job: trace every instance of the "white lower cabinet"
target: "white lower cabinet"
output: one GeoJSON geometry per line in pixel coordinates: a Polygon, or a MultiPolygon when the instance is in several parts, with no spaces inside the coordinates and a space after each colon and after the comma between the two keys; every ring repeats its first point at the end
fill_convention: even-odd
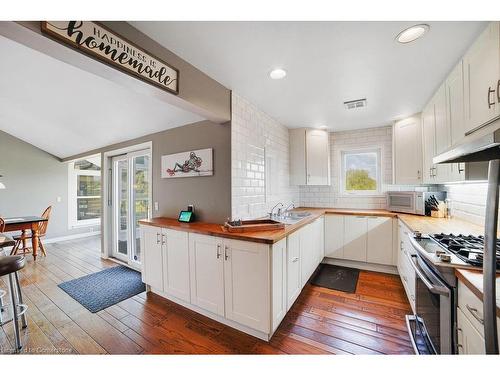
{"type": "Polygon", "coordinates": [[[270,324],[269,319],[269,307],[270,301],[269,288],[270,284],[269,275],[269,246],[250,242],[224,239],[224,279],[225,301],[225,314],[226,318],[263,332],[268,332],[270,324]]]}
{"type": "Polygon", "coordinates": [[[285,316],[288,310],[287,305],[287,239],[285,238],[274,244],[273,244],[271,252],[272,256],[271,262],[272,266],[272,299],[271,297],[272,305],[272,333],[276,330],[282,320],[285,316]]]}
{"type": "Polygon", "coordinates": [[[302,288],[301,280],[300,257],[300,232],[298,231],[291,234],[287,237],[287,309],[290,309],[293,304],[300,293],[302,288]]]}
{"type": "Polygon", "coordinates": [[[222,239],[215,237],[190,233],[189,238],[190,268],[191,292],[191,303],[194,305],[218,315],[224,316],[225,311],[224,306],[224,284],[222,239]]]}
{"type": "Polygon", "coordinates": [[[385,217],[369,216],[368,218],[367,231],[367,262],[372,263],[388,265],[393,264],[393,238],[392,234],[393,228],[393,219],[389,217],[385,217]]]}
{"type": "Polygon", "coordinates": [[[483,337],[471,323],[462,311],[459,306],[457,309],[457,329],[458,351],[459,354],[485,354],[485,343],[483,337]]]}
{"type": "Polygon", "coordinates": [[[325,219],[325,243],[324,245],[326,257],[385,265],[395,265],[394,237],[393,235],[394,227],[393,218],[380,216],[363,216],[349,215],[327,214],[325,219]]]}
{"type": "Polygon", "coordinates": [[[344,216],[340,215],[325,215],[325,256],[331,258],[344,259],[344,216]]]}
{"type": "Polygon", "coordinates": [[[180,299],[186,302],[190,302],[190,271],[189,250],[188,233],[174,230],[163,229],[162,238],[162,242],[164,247],[163,256],[163,282],[164,286],[163,291],[180,299]]]}
{"type": "Polygon", "coordinates": [[[357,216],[349,215],[344,218],[345,222],[344,231],[344,259],[365,262],[367,261],[367,216],[357,216]]]}
{"type": "Polygon", "coordinates": [[[140,247],[144,250],[142,262],[142,279],[144,283],[158,290],[163,291],[163,262],[162,249],[161,228],[146,226],[141,226],[141,242],[140,247]]]}
{"type": "Polygon", "coordinates": [[[415,251],[409,241],[409,234],[412,232],[399,220],[398,226],[399,230],[399,249],[397,265],[398,271],[408,299],[412,308],[413,312],[415,312],[415,278],[415,272],[410,262],[411,262],[410,257],[415,251]]]}

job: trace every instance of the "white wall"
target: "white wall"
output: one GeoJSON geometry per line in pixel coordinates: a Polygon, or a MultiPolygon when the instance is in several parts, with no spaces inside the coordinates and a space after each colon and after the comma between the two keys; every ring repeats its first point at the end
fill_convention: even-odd
{"type": "Polygon", "coordinates": [[[386,201],[385,192],[388,190],[400,190],[402,187],[393,187],[392,182],[392,126],[330,133],[331,171],[331,186],[300,186],[300,205],[310,207],[362,208],[367,209],[381,209],[386,207],[386,201]],[[344,196],[340,194],[340,151],[350,149],[354,150],[366,148],[378,148],[379,146],[382,150],[381,157],[381,167],[382,189],[380,196],[344,196]]]}
{"type": "Polygon", "coordinates": [[[286,205],[291,202],[298,204],[299,199],[298,188],[289,186],[289,136],[287,128],[260,110],[251,103],[233,92],[232,97],[231,141],[232,155],[232,218],[255,218],[265,216],[276,203],[281,202],[286,205]]]}

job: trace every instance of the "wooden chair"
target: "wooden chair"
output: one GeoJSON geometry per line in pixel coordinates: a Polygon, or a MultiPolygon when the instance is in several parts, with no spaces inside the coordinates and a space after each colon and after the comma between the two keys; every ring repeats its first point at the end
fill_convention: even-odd
{"type": "Polygon", "coordinates": [[[9,247],[14,247],[16,243],[14,239],[4,234],[5,227],[5,223],[4,219],[0,217],[0,255],[3,251],[4,253],[4,248],[9,247]]]}
{"type": "MultiPolygon", "coordinates": [[[[45,236],[49,221],[50,215],[52,207],[50,206],[46,208],[41,217],[48,220],[43,221],[38,224],[38,244],[40,248],[43,255],[47,257],[46,251],[42,242],[41,239],[45,236]]],[[[15,245],[12,251],[11,250],[11,255],[16,255],[19,250],[24,251],[21,253],[25,254],[30,252],[29,248],[25,248],[24,246],[20,248],[20,245],[28,240],[32,240],[33,235],[32,231],[29,234],[25,233],[20,235],[14,236],[14,240],[16,241],[15,245]]]]}

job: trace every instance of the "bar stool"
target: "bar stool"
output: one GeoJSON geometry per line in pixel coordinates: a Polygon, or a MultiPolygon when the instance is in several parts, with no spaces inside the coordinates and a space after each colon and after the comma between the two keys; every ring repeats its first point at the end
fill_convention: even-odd
{"type": "Polygon", "coordinates": [[[23,302],[18,273],[25,265],[25,257],[20,255],[16,256],[6,256],[0,257],[0,277],[8,275],[9,281],[9,285],[11,304],[3,304],[0,313],[0,327],[12,321],[14,325],[15,341],[15,352],[19,353],[22,348],[20,337],[19,318],[21,318],[22,326],[23,329],[27,327],[26,311],[27,307],[23,302]],[[9,315],[9,305],[11,311],[9,315]]]}

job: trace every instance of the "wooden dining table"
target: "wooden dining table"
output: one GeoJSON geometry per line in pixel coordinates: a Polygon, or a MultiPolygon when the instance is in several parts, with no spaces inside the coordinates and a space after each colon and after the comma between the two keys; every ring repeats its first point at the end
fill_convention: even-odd
{"type": "MultiPolygon", "coordinates": [[[[5,227],[4,232],[21,231],[24,238],[26,231],[30,230],[32,234],[32,252],[34,260],[36,260],[39,244],[39,234],[38,232],[40,223],[47,221],[47,219],[39,216],[20,216],[16,217],[4,218],[5,223],[5,227]]],[[[23,240],[23,248],[26,248],[26,240],[23,240]]]]}

